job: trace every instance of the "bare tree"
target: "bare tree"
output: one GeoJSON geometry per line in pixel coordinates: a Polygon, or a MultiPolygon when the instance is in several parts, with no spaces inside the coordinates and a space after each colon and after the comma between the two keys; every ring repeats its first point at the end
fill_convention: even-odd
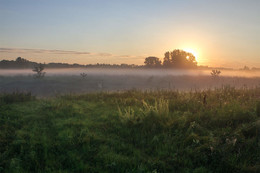
{"type": "Polygon", "coordinates": [[[45,76],[45,72],[43,72],[44,68],[44,65],[40,63],[40,65],[39,63],[36,67],[35,65],[32,71],[35,72],[37,73],[33,76],[36,78],[43,78],[45,76]]]}

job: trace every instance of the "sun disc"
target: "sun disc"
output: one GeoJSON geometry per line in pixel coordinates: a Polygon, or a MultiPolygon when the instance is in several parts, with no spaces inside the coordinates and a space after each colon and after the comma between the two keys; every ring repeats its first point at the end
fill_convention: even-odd
{"type": "Polygon", "coordinates": [[[195,49],[188,48],[184,48],[183,50],[194,55],[196,60],[197,62],[198,60],[198,55],[197,51],[193,50],[195,49]]]}

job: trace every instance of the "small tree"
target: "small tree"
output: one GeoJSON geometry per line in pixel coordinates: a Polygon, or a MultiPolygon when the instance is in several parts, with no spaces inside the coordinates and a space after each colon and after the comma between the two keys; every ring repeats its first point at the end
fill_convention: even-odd
{"type": "Polygon", "coordinates": [[[213,69],[211,73],[211,76],[214,78],[218,77],[220,75],[221,71],[216,69],[213,69]]]}
{"type": "Polygon", "coordinates": [[[85,73],[80,73],[80,76],[84,79],[88,78],[87,77],[87,74],[85,73]]]}
{"type": "Polygon", "coordinates": [[[43,72],[44,68],[44,65],[40,63],[40,65],[39,63],[36,67],[35,65],[34,68],[32,71],[37,73],[33,76],[36,78],[43,78],[45,76],[45,72],[43,72]]]}
{"type": "Polygon", "coordinates": [[[248,71],[251,69],[247,66],[244,66],[243,70],[248,71]]]}

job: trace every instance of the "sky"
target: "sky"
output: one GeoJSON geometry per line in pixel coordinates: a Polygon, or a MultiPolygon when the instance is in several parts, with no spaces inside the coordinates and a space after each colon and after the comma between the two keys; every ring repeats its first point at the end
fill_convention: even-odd
{"type": "Polygon", "coordinates": [[[130,64],[143,64],[145,58],[149,56],[156,56],[163,59],[165,52],[180,49],[191,52],[195,55],[199,65],[206,65],[216,67],[225,67],[240,68],[246,65],[250,67],[260,67],[260,0],[220,0],[216,1],[210,0],[36,0],[0,0],[0,60],[6,59],[12,60],[19,56],[35,62],[60,62],[86,64],[104,63],[115,64],[125,63],[130,64]]]}

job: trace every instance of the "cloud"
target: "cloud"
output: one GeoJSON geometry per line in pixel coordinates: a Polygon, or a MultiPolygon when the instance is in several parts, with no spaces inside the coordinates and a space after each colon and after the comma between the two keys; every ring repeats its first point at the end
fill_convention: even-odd
{"type": "Polygon", "coordinates": [[[87,55],[91,54],[90,52],[86,52],[74,51],[58,50],[54,50],[38,49],[26,49],[10,48],[0,48],[0,52],[7,53],[39,53],[56,54],[74,54],[83,55],[87,55]]]}
{"type": "Polygon", "coordinates": [[[134,59],[141,59],[145,58],[142,56],[124,55],[119,55],[108,53],[101,53],[89,52],[79,51],[61,50],[57,50],[39,49],[32,49],[14,48],[0,48],[0,53],[17,54],[47,54],[64,55],[82,55],[94,57],[103,57],[103,58],[107,57],[111,57],[119,59],[127,59],[125,58],[134,59]]]}
{"type": "Polygon", "coordinates": [[[132,64],[142,64],[143,60],[144,60],[145,56],[127,55],[122,55],[107,53],[102,53],[78,51],[63,50],[59,50],[37,49],[33,49],[11,48],[0,48],[0,59],[4,57],[8,60],[12,60],[15,56],[19,56],[23,57],[28,58],[32,61],[41,62],[61,62],[70,63],[89,64],[102,63],[119,64],[123,63],[132,64]]]}

